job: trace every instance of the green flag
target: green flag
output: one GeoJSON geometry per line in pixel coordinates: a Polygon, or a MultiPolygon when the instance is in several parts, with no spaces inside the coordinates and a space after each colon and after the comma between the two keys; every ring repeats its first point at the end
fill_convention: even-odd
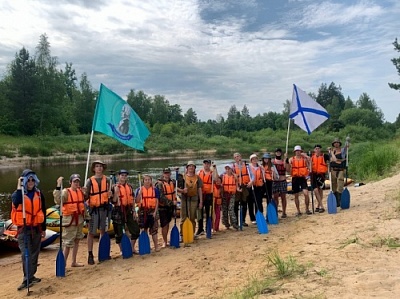
{"type": "Polygon", "coordinates": [[[144,143],[150,134],[150,133],[144,123],[128,103],[115,93],[102,84],[100,85],[100,93],[97,101],[93,124],[93,130],[104,134],[111,137],[128,146],[140,150],[144,150],[144,143]]]}

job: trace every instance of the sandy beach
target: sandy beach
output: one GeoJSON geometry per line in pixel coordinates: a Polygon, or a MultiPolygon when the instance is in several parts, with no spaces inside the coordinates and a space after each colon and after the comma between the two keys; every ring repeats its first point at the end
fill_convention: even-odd
{"type": "MultiPolygon", "coordinates": [[[[55,260],[58,248],[56,244],[42,251],[39,260],[40,264],[36,276],[43,280],[31,288],[31,298],[162,298],[231,298],[234,292],[243,288],[253,279],[271,278],[276,280],[272,287],[266,289],[258,298],[395,298],[400,295],[400,247],[399,233],[400,229],[400,174],[356,188],[350,185],[351,206],[349,210],[338,210],[338,214],[319,213],[308,216],[295,217],[293,195],[288,198],[288,218],[280,221],[279,225],[269,225],[269,234],[259,235],[255,224],[245,227],[243,231],[223,230],[213,235],[212,240],[202,236],[189,247],[174,249],[166,248],[148,255],[122,259],[113,238],[111,253],[112,259],[92,266],[87,265],[86,238],[81,243],[78,260],[86,265],[81,268],[71,268],[68,263],[65,278],[56,278],[55,273],[55,260]],[[285,259],[290,255],[305,268],[305,272],[286,278],[278,278],[275,267],[267,260],[274,251],[285,259]]],[[[26,291],[16,291],[22,279],[21,263],[17,254],[0,258],[1,287],[0,298],[26,298],[26,291]]],[[[301,207],[304,212],[304,201],[301,195],[301,207]]],[[[324,191],[325,206],[328,191],[324,191]]],[[[98,240],[94,246],[97,253],[98,240]]]]}

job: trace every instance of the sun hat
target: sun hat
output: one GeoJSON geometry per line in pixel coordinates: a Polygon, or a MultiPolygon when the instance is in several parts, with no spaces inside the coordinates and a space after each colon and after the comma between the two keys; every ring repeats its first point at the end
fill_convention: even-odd
{"type": "Polygon", "coordinates": [[[339,143],[340,147],[342,144],[339,138],[335,138],[332,143],[332,145],[333,147],[335,143],[339,143]]]}
{"type": "Polygon", "coordinates": [[[192,161],[188,161],[187,166],[186,164],[186,168],[188,168],[188,166],[193,165],[196,169],[196,166],[194,162],[192,161]]]}
{"type": "Polygon", "coordinates": [[[263,157],[261,158],[266,159],[271,159],[271,155],[268,153],[264,153],[263,157]]]}
{"type": "Polygon", "coordinates": [[[121,174],[125,174],[129,175],[129,172],[127,170],[123,169],[119,170],[118,174],[120,175],[121,174]]]}
{"type": "Polygon", "coordinates": [[[227,164],[223,167],[226,168],[227,168],[227,167],[231,169],[233,169],[231,164],[227,164]]]}
{"type": "Polygon", "coordinates": [[[293,151],[295,152],[296,151],[301,151],[302,153],[302,149],[300,145],[297,145],[295,146],[293,151]]]}
{"type": "Polygon", "coordinates": [[[92,162],[91,166],[91,170],[94,174],[94,169],[96,164],[101,164],[103,167],[103,171],[106,170],[107,166],[105,163],[100,160],[94,160],[96,161],[92,162]]]}
{"type": "Polygon", "coordinates": [[[69,181],[70,183],[76,180],[79,180],[80,182],[80,175],[78,174],[72,174],[70,177],[69,181]]]}
{"type": "Polygon", "coordinates": [[[252,154],[251,156],[250,154],[250,158],[249,156],[250,162],[253,158],[257,158],[258,160],[258,158],[256,154],[252,154]]]}

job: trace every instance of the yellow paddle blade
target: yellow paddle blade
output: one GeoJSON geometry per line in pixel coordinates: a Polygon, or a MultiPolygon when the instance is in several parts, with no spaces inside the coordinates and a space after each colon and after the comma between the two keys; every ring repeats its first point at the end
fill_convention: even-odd
{"type": "Polygon", "coordinates": [[[183,243],[185,244],[189,244],[194,242],[194,238],[193,225],[189,218],[186,218],[184,222],[182,227],[182,231],[183,243]]]}

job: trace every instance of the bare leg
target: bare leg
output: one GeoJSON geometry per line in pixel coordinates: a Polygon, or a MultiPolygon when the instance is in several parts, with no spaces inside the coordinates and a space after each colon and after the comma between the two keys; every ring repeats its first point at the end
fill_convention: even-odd
{"type": "Polygon", "coordinates": [[[90,232],[87,236],[87,241],[88,251],[91,252],[93,251],[93,243],[94,235],[91,233],[90,232]]]}
{"type": "Polygon", "coordinates": [[[154,243],[154,247],[156,252],[159,251],[158,242],[157,234],[153,234],[155,235],[152,235],[153,243],[154,243]]]}
{"type": "Polygon", "coordinates": [[[162,233],[163,243],[162,247],[166,247],[167,245],[167,237],[169,229],[169,224],[165,225],[167,226],[162,227],[162,233]]]}
{"type": "Polygon", "coordinates": [[[294,194],[295,199],[295,203],[296,207],[298,213],[302,213],[300,211],[299,196],[299,193],[295,193],[297,194],[294,194]]]}
{"type": "Polygon", "coordinates": [[[75,239],[74,241],[74,245],[72,253],[72,262],[71,266],[74,267],[80,267],[84,265],[82,264],[77,263],[77,256],[79,245],[79,241],[80,241],[79,239],[75,239]]]}
{"type": "Polygon", "coordinates": [[[69,255],[70,249],[70,247],[65,246],[64,249],[64,253],[63,251],[65,260],[65,265],[67,265],[67,260],[69,255]]]}
{"type": "Polygon", "coordinates": [[[304,191],[303,189],[303,193],[305,197],[305,201],[306,211],[309,211],[309,203],[310,203],[308,191],[306,188],[304,191]]]}
{"type": "Polygon", "coordinates": [[[287,194],[283,193],[281,194],[282,208],[282,212],[285,216],[286,212],[287,204],[286,195],[287,194]]]}
{"type": "Polygon", "coordinates": [[[135,249],[136,240],[131,240],[132,250],[134,253],[137,252],[135,249]]]}

